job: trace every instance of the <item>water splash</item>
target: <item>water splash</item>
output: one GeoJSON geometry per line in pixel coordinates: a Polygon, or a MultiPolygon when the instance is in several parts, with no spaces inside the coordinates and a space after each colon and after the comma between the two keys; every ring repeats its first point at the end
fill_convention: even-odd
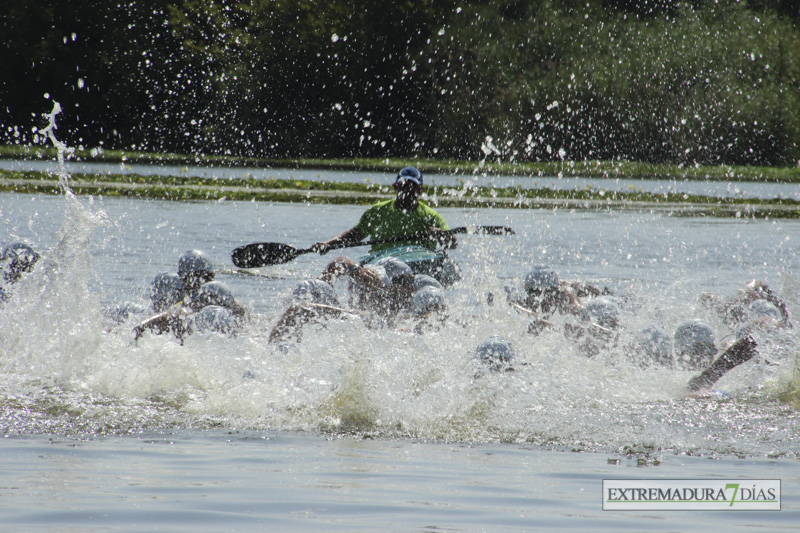
{"type": "Polygon", "coordinates": [[[52,112],[48,116],[49,126],[42,131],[58,150],[59,182],[64,192],[64,220],[60,228],[53,234],[54,245],[41,253],[41,258],[32,272],[17,283],[0,316],[0,329],[2,333],[2,345],[0,349],[0,366],[8,373],[33,375],[44,383],[72,383],[83,375],[92,358],[98,351],[102,336],[99,302],[89,289],[93,274],[91,259],[92,236],[95,229],[107,221],[107,214],[101,210],[93,212],[83,206],[69,188],[69,177],[64,166],[65,155],[75,152],[57,139],[55,118],[61,111],[61,106],[55,101],[52,112]]]}
{"type": "MultiPolygon", "coordinates": [[[[732,371],[720,385],[731,397],[695,399],[681,393],[691,373],[655,368],[643,369],[625,357],[624,346],[638,328],[658,321],[669,329],[699,310],[686,303],[703,282],[698,274],[681,270],[693,268],[693,247],[685,260],[670,239],[648,244],[646,252],[635,252],[631,276],[640,268],[659,279],[663,257],[669,260],[663,269],[664,285],[631,282],[619,345],[599,358],[588,359],[558,332],[546,332],[536,338],[526,333],[529,318],[502,304],[504,285],[519,285],[523,267],[545,260],[602,276],[605,258],[592,243],[570,242],[560,232],[586,235],[573,227],[579,217],[561,220],[539,211],[523,242],[473,235],[457,250],[466,266],[462,284],[447,294],[452,319],[440,330],[421,335],[388,329],[370,330],[356,317],[309,327],[303,341],[280,350],[267,343],[268,332],[282,309],[277,304],[254,316],[253,322],[235,337],[207,334],[191,335],[183,344],[169,336],[146,335],[134,343],[130,324],[112,325],[105,321],[91,289],[93,234],[104,219],[67,194],[64,198],[65,219],[43,261],[0,315],[0,382],[7,414],[0,416],[0,428],[18,435],[40,430],[70,434],[127,433],[158,427],[226,428],[360,434],[374,437],[477,442],[518,442],[565,449],[600,450],[631,448],[756,455],[789,453],[800,431],[796,412],[775,400],[790,384],[797,347],[797,339],[764,339],[765,356],[777,365],[755,363],[732,371]],[[514,373],[481,375],[472,351],[484,337],[500,333],[514,345],[519,363],[514,373]],[[498,295],[495,305],[488,305],[486,294],[498,295]]],[[[628,240],[602,234],[605,247],[628,251],[628,240]]],[[[736,242],[721,245],[722,250],[740,249],[736,242]]],[[[480,213],[468,222],[479,224],[480,213]]],[[[798,315],[795,299],[790,313],[798,315]]],[[[717,261],[713,254],[702,263],[717,261]]]]}
{"type": "Polygon", "coordinates": [[[59,165],[58,176],[60,185],[65,194],[72,194],[69,184],[69,176],[65,167],[66,156],[74,154],[74,148],[70,148],[64,143],[58,140],[55,134],[57,129],[56,120],[57,115],[61,113],[62,109],[59,103],[54,101],[53,107],[50,113],[46,115],[49,124],[39,133],[49,139],[57,151],[57,158],[59,165]]]}

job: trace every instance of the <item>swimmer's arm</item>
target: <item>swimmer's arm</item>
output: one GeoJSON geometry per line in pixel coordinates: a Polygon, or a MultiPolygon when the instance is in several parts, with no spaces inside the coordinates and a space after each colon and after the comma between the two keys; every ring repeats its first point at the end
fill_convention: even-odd
{"type": "Polygon", "coordinates": [[[331,283],[343,275],[348,275],[356,282],[368,287],[376,289],[382,287],[382,282],[379,276],[373,271],[359,265],[352,259],[342,256],[329,263],[319,278],[324,282],[331,283]]]}
{"type": "Polygon", "coordinates": [[[162,334],[171,330],[175,331],[176,335],[180,336],[179,333],[183,330],[182,317],[192,313],[190,309],[183,307],[175,307],[158,314],[146,320],[132,329],[137,340],[147,329],[156,334],[162,334]]]}
{"type": "Polygon", "coordinates": [[[751,359],[758,353],[756,349],[757,345],[750,335],[738,340],[732,345],[706,369],[700,374],[689,380],[688,385],[689,390],[693,392],[710,387],[720,379],[725,373],[739,365],[751,359]]]}

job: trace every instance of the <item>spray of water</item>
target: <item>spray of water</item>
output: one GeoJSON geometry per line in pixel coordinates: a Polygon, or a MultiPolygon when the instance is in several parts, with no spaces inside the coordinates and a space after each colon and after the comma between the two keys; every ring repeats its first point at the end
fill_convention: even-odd
{"type": "Polygon", "coordinates": [[[58,102],[54,102],[53,108],[50,113],[46,115],[49,124],[39,133],[53,144],[57,151],[57,158],[59,165],[58,177],[60,185],[65,194],[73,194],[69,187],[69,176],[66,170],[65,164],[66,158],[74,153],[74,148],[70,148],[64,143],[58,140],[55,134],[57,129],[56,116],[62,112],[62,108],[58,102]]]}
{"type": "Polygon", "coordinates": [[[48,250],[43,250],[34,271],[16,284],[2,316],[2,344],[0,361],[7,372],[28,374],[46,383],[71,383],[85,373],[101,341],[100,308],[95,296],[89,292],[89,283],[92,277],[91,248],[93,231],[107,219],[103,211],[93,212],[83,206],[68,187],[68,175],[64,167],[65,155],[73,152],[55,137],[56,117],[62,110],[57,101],[48,117],[49,125],[43,131],[57,149],[60,166],[59,180],[64,196],[64,221],[53,237],[54,245],[48,250]]]}
{"type": "MultiPolygon", "coordinates": [[[[543,246],[520,250],[479,235],[463,253],[471,268],[462,272],[462,283],[448,292],[448,322],[421,335],[405,329],[371,329],[355,316],[308,326],[302,342],[275,347],[267,340],[280,308],[256,316],[235,336],[199,332],[181,341],[169,335],[146,335],[134,341],[131,322],[110,324],[90,286],[94,275],[91,261],[94,230],[108,221],[105,213],[83,205],[70,191],[64,171],[64,220],[35,270],[17,285],[0,314],[0,381],[8,414],[2,419],[6,432],[125,433],[166,426],[350,433],[431,440],[519,442],[570,449],[671,449],[681,451],[711,450],[716,453],[789,454],[800,431],[800,423],[785,414],[786,407],[775,401],[791,380],[798,343],[792,332],[758,334],[764,361],[733,370],[721,384],[730,397],[686,398],[685,384],[691,373],[655,367],[642,369],[625,351],[638,329],[656,320],[671,327],[695,311],[673,295],[688,293],[681,280],[660,289],[633,286],[622,322],[628,324],[610,350],[589,359],[556,329],[534,337],[526,332],[531,318],[497,301],[490,305],[487,294],[504,295],[504,285],[519,282],[517,273],[507,271],[504,259],[523,253],[517,263],[530,264],[554,252],[543,246]],[[475,356],[475,347],[488,335],[503,335],[516,350],[515,372],[488,373],[475,356]],[[781,415],[788,423],[775,426],[772,419],[781,415]]],[[[47,133],[63,160],[69,150],[55,139],[56,103],[47,133]]],[[[532,241],[539,242],[550,229],[544,219],[532,241]]]]}

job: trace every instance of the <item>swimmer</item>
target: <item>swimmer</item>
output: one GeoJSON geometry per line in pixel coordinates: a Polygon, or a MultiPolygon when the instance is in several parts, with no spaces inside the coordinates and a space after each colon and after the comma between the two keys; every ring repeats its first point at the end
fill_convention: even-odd
{"type": "Polygon", "coordinates": [[[224,283],[217,281],[211,281],[202,285],[187,305],[181,301],[143,322],[134,328],[135,339],[139,338],[145,331],[150,331],[155,334],[172,333],[182,341],[186,336],[195,332],[208,331],[234,335],[250,317],[246,308],[235,299],[231,291],[224,283]]]}
{"type": "Polygon", "coordinates": [[[399,327],[398,321],[412,317],[417,321],[414,331],[421,332],[427,328],[438,327],[435,319],[441,320],[446,307],[440,283],[428,275],[415,275],[407,264],[393,257],[386,257],[373,264],[363,266],[346,257],[339,257],[327,265],[319,279],[306,280],[293,291],[293,302],[284,312],[270,333],[270,342],[281,342],[290,338],[301,339],[301,329],[305,324],[323,319],[350,316],[359,316],[368,327],[399,327]],[[345,309],[340,303],[332,284],[342,277],[348,277],[349,306],[345,309]]]}
{"type": "Polygon", "coordinates": [[[403,311],[400,315],[400,319],[413,322],[413,326],[398,329],[408,330],[418,334],[422,334],[440,330],[448,318],[447,311],[447,302],[444,291],[441,287],[432,284],[428,285],[424,280],[418,284],[420,288],[414,291],[410,311],[403,311]]]}
{"type": "Polygon", "coordinates": [[[270,332],[268,343],[276,343],[285,341],[293,338],[299,343],[302,339],[302,329],[306,324],[319,321],[323,318],[334,318],[341,317],[347,314],[354,314],[341,307],[334,288],[327,282],[320,279],[307,279],[298,284],[291,293],[292,303],[284,312],[270,332]]]}
{"type": "Polygon", "coordinates": [[[166,272],[156,275],[151,284],[149,294],[152,310],[158,314],[182,302],[184,295],[183,282],[178,274],[166,272]]]}
{"type": "Polygon", "coordinates": [[[708,309],[716,313],[725,324],[732,329],[736,329],[743,323],[748,321],[748,307],[757,300],[763,300],[772,304],[777,309],[784,327],[791,327],[785,302],[772,291],[765,283],[755,280],[751,280],[733,296],[727,297],[722,297],[709,293],[702,293],[699,298],[699,302],[708,309]]]}
{"type": "Polygon", "coordinates": [[[504,372],[514,372],[513,363],[515,359],[515,353],[510,342],[501,336],[493,335],[484,339],[479,345],[475,351],[475,355],[478,361],[487,368],[491,372],[497,373],[504,372]]]}
{"type": "Polygon", "coordinates": [[[183,300],[187,303],[204,284],[214,280],[215,274],[213,268],[213,263],[206,253],[200,250],[189,250],[180,256],[178,262],[178,269],[177,273],[182,283],[183,300]]]}
{"type": "Polygon", "coordinates": [[[526,274],[524,281],[524,294],[518,294],[514,289],[508,290],[508,303],[516,310],[530,314],[536,317],[529,326],[528,332],[537,335],[547,328],[554,327],[551,318],[556,314],[576,317],[580,317],[583,310],[582,298],[603,296],[612,294],[607,288],[601,289],[586,283],[574,281],[562,281],[554,270],[546,266],[538,265],[526,274]]]}
{"type": "Polygon", "coordinates": [[[615,345],[618,338],[618,333],[620,312],[617,303],[604,295],[591,300],[581,307],[578,321],[569,321],[564,324],[564,336],[573,341],[582,352],[589,357],[593,357],[615,345]]]}
{"type": "Polygon", "coordinates": [[[683,370],[703,370],[688,382],[688,389],[692,392],[708,389],[730,370],[752,359],[758,354],[756,342],[751,334],[756,328],[784,327],[785,321],[779,310],[771,303],[765,301],[767,305],[752,302],[748,312],[748,323],[738,331],[736,341],[720,353],[712,327],[698,318],[680,323],[671,339],[662,327],[654,325],[640,330],[635,337],[636,346],[634,353],[641,356],[640,365],[645,366],[656,365],[683,370]]]}
{"type": "Polygon", "coordinates": [[[687,386],[690,392],[696,392],[704,389],[708,389],[730,370],[751,359],[757,355],[757,344],[750,335],[739,339],[727,349],[702,372],[688,381],[687,386]]]}
{"type": "Polygon", "coordinates": [[[709,388],[727,372],[758,355],[758,345],[753,335],[760,331],[772,331],[792,328],[785,306],[781,300],[777,300],[773,293],[764,285],[757,282],[750,282],[745,291],[746,296],[739,301],[742,307],[735,312],[739,326],[735,333],[736,341],[729,347],[697,376],[688,383],[689,390],[695,392],[702,389],[709,388]],[[765,298],[753,298],[753,296],[762,296],[765,298]],[[745,306],[744,301],[750,301],[745,306]]]}
{"type": "Polygon", "coordinates": [[[631,359],[641,367],[646,368],[652,366],[662,366],[670,368],[674,367],[673,352],[673,345],[672,336],[661,326],[654,324],[639,330],[634,336],[633,342],[628,347],[628,353],[631,359]]]}
{"type": "Polygon", "coordinates": [[[18,282],[24,274],[32,271],[40,256],[32,247],[22,242],[14,242],[0,249],[0,263],[2,263],[2,276],[0,286],[0,302],[7,300],[10,295],[10,287],[18,282]]]}
{"type": "Polygon", "coordinates": [[[602,296],[612,294],[607,288],[601,289],[589,284],[581,282],[560,280],[558,274],[552,269],[545,266],[539,265],[533,267],[531,271],[526,274],[524,281],[524,294],[520,297],[510,292],[509,297],[510,303],[519,305],[529,310],[544,315],[563,314],[579,315],[581,308],[581,298],[602,296]]]}

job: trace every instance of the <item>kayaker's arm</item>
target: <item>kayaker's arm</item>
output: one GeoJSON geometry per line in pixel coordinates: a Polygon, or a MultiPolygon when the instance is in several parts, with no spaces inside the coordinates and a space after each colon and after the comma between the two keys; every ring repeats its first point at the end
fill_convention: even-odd
{"type": "Polygon", "coordinates": [[[358,228],[354,227],[326,241],[321,241],[314,244],[311,248],[312,249],[323,255],[332,249],[336,249],[336,245],[343,244],[357,243],[366,237],[358,228]]]}

